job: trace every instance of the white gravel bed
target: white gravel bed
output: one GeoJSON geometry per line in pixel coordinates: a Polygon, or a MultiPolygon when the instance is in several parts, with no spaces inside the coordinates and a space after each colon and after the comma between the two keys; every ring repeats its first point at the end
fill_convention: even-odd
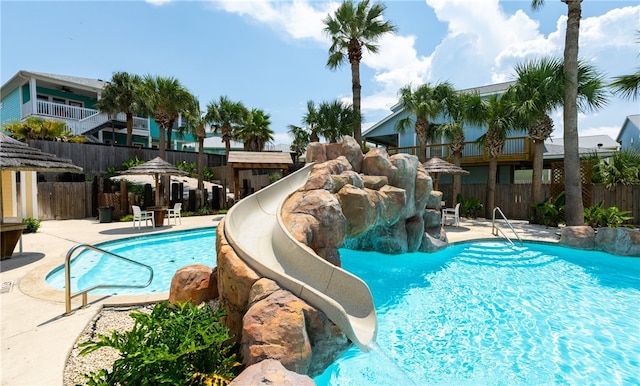
{"type": "Polygon", "coordinates": [[[65,366],[63,376],[63,386],[86,385],[86,380],[83,375],[105,368],[110,370],[114,362],[119,358],[119,354],[117,350],[107,347],[103,347],[84,356],[79,355],[81,348],[78,347],[78,343],[94,340],[98,334],[109,335],[111,331],[116,330],[123,332],[131,330],[134,325],[134,320],[128,315],[134,310],[138,310],[150,313],[153,305],[145,305],[141,306],[117,307],[104,307],[85,328],[79,336],[68,357],[65,366]]]}

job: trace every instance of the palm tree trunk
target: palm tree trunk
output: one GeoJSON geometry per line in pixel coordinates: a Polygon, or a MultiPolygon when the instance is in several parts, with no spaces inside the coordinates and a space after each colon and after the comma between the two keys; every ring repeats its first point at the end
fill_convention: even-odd
{"type": "Polygon", "coordinates": [[[126,141],[126,145],[131,147],[132,143],[132,139],[133,121],[133,113],[127,111],[126,116],[127,136],[126,141]]]}
{"type": "MultiPolygon", "coordinates": [[[[459,193],[460,195],[461,189],[461,175],[453,175],[452,199],[452,203],[451,207],[455,207],[457,203],[457,197],[459,193]]],[[[454,159],[454,164],[459,167],[461,164],[461,159],[462,157],[461,152],[457,151],[453,153],[454,159]]]]}
{"type": "Polygon", "coordinates": [[[164,159],[165,157],[165,152],[166,148],[165,141],[165,131],[164,127],[160,122],[159,124],[159,141],[158,148],[159,152],[158,154],[160,158],[164,159]]]}
{"type": "Polygon", "coordinates": [[[582,193],[578,139],[577,117],[578,49],[579,32],[581,13],[581,0],[561,0],[568,5],[568,17],[565,41],[564,62],[565,87],[563,116],[564,130],[564,156],[566,207],[566,220],[568,226],[579,226],[584,224],[584,208],[582,198],[582,193]]]}
{"type": "Polygon", "coordinates": [[[204,189],[203,185],[204,173],[204,137],[198,136],[198,147],[197,170],[198,176],[197,189],[202,190],[204,189]]]}
{"type": "Polygon", "coordinates": [[[489,160],[489,172],[487,185],[486,210],[485,218],[490,219],[492,216],[492,214],[495,207],[495,190],[496,186],[497,166],[497,157],[491,157],[489,160]]]}
{"type": "MultiPolygon", "coordinates": [[[[538,139],[534,139],[533,169],[532,180],[531,203],[534,204],[540,203],[543,199],[542,194],[542,179],[543,163],[544,141],[538,139]]],[[[531,206],[530,209],[530,222],[538,224],[538,215],[535,207],[531,206]]]]}
{"type": "Polygon", "coordinates": [[[351,61],[352,82],[353,104],[354,111],[356,118],[354,124],[354,129],[353,134],[354,138],[359,145],[362,146],[361,137],[361,87],[360,78],[359,61],[351,61]]]}

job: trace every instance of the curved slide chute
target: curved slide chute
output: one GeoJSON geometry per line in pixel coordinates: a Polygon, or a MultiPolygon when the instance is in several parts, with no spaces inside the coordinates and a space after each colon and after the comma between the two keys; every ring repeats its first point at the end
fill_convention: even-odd
{"type": "Polygon", "coordinates": [[[282,204],[289,195],[305,184],[312,166],[311,164],[237,202],[226,215],[224,228],[225,236],[237,255],[262,276],[272,279],[294,294],[325,313],[329,319],[339,327],[355,345],[364,351],[369,351],[369,345],[375,342],[377,330],[377,321],[372,296],[368,286],[358,277],[328,262],[314,253],[312,249],[293,238],[284,225],[281,214],[282,204]]]}

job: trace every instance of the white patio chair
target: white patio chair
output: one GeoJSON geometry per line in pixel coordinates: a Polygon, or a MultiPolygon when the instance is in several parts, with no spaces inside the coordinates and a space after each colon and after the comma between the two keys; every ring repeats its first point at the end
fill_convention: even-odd
{"type": "Polygon", "coordinates": [[[182,203],[175,203],[173,208],[167,210],[166,219],[167,217],[167,225],[170,225],[171,218],[175,219],[174,220],[174,224],[178,225],[177,224],[177,219],[179,219],[181,225],[181,211],[182,203]]]}
{"type": "Polygon", "coordinates": [[[141,221],[144,220],[145,222],[145,226],[148,226],[148,221],[151,221],[152,227],[155,228],[155,220],[153,211],[144,211],[138,206],[132,206],[133,214],[133,227],[135,228],[136,221],[138,221],[138,229],[142,228],[141,227],[141,221]]]}
{"type": "Polygon", "coordinates": [[[441,222],[442,226],[446,225],[447,219],[451,219],[453,220],[453,224],[457,227],[459,226],[459,213],[460,203],[457,203],[455,207],[456,208],[444,208],[442,212],[442,217],[441,222]]]}

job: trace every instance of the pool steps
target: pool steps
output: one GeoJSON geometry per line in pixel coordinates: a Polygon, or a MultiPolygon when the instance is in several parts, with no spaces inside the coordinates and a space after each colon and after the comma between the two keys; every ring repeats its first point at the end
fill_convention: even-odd
{"type": "Polygon", "coordinates": [[[355,345],[364,351],[369,351],[376,338],[377,322],[372,295],[366,283],[356,276],[328,262],[319,256],[309,247],[299,242],[289,233],[282,220],[281,212],[283,203],[288,196],[305,184],[313,164],[309,164],[296,172],[279,180],[236,203],[227,214],[224,228],[225,236],[237,255],[262,276],[272,279],[297,296],[323,311],[331,321],[337,325],[355,345]]]}

